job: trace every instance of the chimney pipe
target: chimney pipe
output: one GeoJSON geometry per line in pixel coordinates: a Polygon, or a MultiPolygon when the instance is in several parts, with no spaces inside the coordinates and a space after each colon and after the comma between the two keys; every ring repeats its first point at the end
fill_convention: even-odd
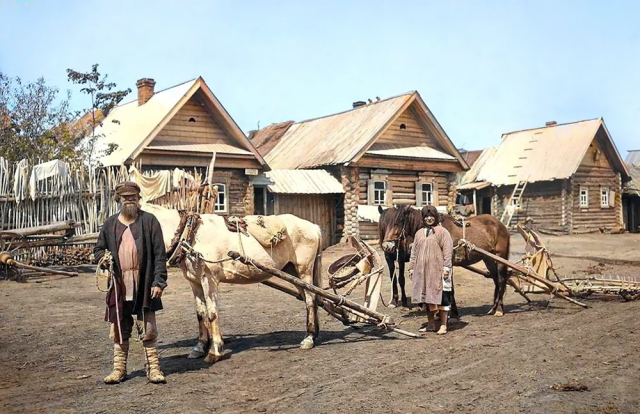
{"type": "Polygon", "coordinates": [[[136,84],[138,92],[138,105],[140,106],[144,104],[149,101],[154,94],[154,87],[156,83],[153,79],[149,78],[142,78],[137,81],[136,84]]]}
{"type": "Polygon", "coordinates": [[[546,121],[546,126],[549,127],[549,126],[553,126],[557,125],[557,122],[555,121],[548,121],[547,123],[546,121]]]}
{"type": "Polygon", "coordinates": [[[366,102],[364,101],[355,101],[357,102],[353,102],[353,108],[356,108],[361,107],[366,105],[366,102]]]}

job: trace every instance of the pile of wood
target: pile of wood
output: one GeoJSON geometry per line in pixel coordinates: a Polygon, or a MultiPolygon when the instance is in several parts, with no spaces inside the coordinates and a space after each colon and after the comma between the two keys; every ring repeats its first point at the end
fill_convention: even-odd
{"type": "Polygon", "coordinates": [[[43,253],[39,258],[32,260],[32,264],[39,267],[60,266],[75,266],[93,263],[92,262],[92,258],[93,248],[89,247],[71,246],[67,246],[54,250],[50,250],[43,253]]]}

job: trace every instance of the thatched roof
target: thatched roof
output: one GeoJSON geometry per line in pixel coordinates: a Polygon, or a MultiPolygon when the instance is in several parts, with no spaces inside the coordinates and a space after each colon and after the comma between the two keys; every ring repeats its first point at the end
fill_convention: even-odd
{"type": "Polygon", "coordinates": [[[267,155],[275,146],[284,135],[292,124],[294,124],[294,121],[285,121],[287,122],[275,123],[256,131],[251,131],[249,134],[249,138],[253,144],[263,157],[267,155]]]}

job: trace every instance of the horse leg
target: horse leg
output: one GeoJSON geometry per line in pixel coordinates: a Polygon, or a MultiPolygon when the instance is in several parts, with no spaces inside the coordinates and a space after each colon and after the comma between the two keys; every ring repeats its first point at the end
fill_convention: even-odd
{"type": "MultiPolygon", "coordinates": [[[[316,295],[307,291],[301,289],[305,302],[307,314],[307,336],[300,342],[300,348],[305,350],[312,349],[315,345],[315,341],[319,332],[319,319],[317,309],[317,302],[316,295]]],[[[313,269],[306,266],[298,266],[296,271],[302,281],[313,284],[313,269]]]]}
{"type": "Polygon", "coordinates": [[[506,291],[506,287],[509,277],[507,265],[499,264],[497,266],[497,286],[498,290],[497,295],[496,311],[495,316],[504,316],[504,310],[503,298],[506,291]]]}
{"type": "Polygon", "coordinates": [[[201,358],[207,353],[210,344],[209,337],[209,332],[206,321],[207,319],[207,307],[204,292],[201,284],[190,282],[191,287],[195,298],[195,304],[199,328],[198,342],[197,343],[188,356],[189,359],[201,358]]]}
{"type": "Polygon", "coordinates": [[[392,308],[397,306],[398,300],[398,290],[394,276],[395,274],[395,255],[385,253],[385,257],[389,270],[389,275],[391,280],[393,297],[391,302],[388,306],[392,308]]]}
{"type": "Polygon", "coordinates": [[[398,264],[399,269],[398,272],[398,281],[400,288],[401,298],[401,302],[403,307],[408,307],[408,302],[405,289],[405,274],[404,276],[405,268],[405,263],[402,259],[398,264]]]}
{"type": "Polygon", "coordinates": [[[209,337],[211,342],[211,346],[207,355],[204,360],[206,363],[214,363],[220,360],[225,356],[224,351],[224,344],[219,325],[219,310],[217,304],[218,282],[213,273],[207,268],[202,276],[202,287],[205,294],[206,313],[205,322],[209,329],[209,337]]]}
{"type": "Polygon", "coordinates": [[[495,262],[489,259],[483,260],[489,272],[490,276],[494,283],[494,288],[493,303],[492,307],[486,315],[493,315],[496,313],[498,300],[498,284],[499,286],[498,278],[498,274],[497,267],[495,262]]]}

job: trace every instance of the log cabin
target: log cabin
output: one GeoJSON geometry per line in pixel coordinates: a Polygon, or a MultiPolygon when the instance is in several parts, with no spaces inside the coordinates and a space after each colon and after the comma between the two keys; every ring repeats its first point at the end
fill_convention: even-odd
{"type": "Polygon", "coordinates": [[[457,185],[457,192],[467,195],[466,199],[473,200],[474,209],[478,214],[491,213],[511,227],[530,218],[537,228],[562,233],[597,232],[623,227],[622,184],[629,179],[629,171],[619,153],[602,118],[563,124],[548,121],[544,127],[512,132],[503,134],[500,146],[485,149],[457,185]]]}
{"type": "Polygon", "coordinates": [[[626,230],[630,232],[640,232],[640,150],[633,150],[628,152],[627,156],[625,160],[630,173],[631,179],[623,185],[623,216],[626,230]]]}
{"type": "Polygon", "coordinates": [[[338,181],[344,191],[335,198],[335,219],[333,240],[343,240],[350,235],[357,235],[366,240],[377,239],[378,206],[391,207],[398,204],[407,204],[420,207],[424,204],[432,204],[446,211],[453,201],[452,185],[456,173],[469,169],[466,162],[418,93],[414,91],[386,99],[368,102],[356,101],[348,111],[299,122],[290,121],[271,125],[248,135],[273,170],[324,170],[338,181]]]}
{"type": "Polygon", "coordinates": [[[259,189],[254,188],[254,179],[269,168],[266,162],[209,88],[203,79],[199,78],[159,91],[155,91],[155,80],[146,78],[137,81],[137,98],[114,107],[96,130],[96,149],[99,163],[105,167],[124,166],[128,168],[134,167],[140,171],[170,171],[177,168],[205,171],[213,161],[213,182],[218,188],[218,195],[215,201],[215,212],[222,215],[245,215],[254,213],[254,196],[259,189]]]}

